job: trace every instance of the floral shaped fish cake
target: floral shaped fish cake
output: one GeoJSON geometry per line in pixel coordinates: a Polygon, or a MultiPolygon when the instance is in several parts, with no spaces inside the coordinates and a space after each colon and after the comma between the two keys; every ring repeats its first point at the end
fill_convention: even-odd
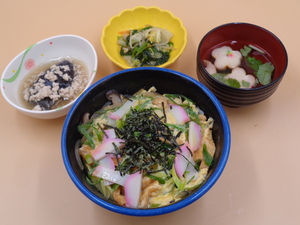
{"type": "Polygon", "coordinates": [[[241,85],[240,88],[251,88],[256,84],[256,80],[254,76],[250,74],[246,74],[246,72],[243,68],[237,67],[231,71],[231,73],[225,76],[224,79],[233,78],[231,79],[236,79],[240,84],[241,85]]]}
{"type": "Polygon", "coordinates": [[[215,59],[215,60],[214,64],[216,68],[220,70],[225,70],[228,66],[231,70],[232,69],[239,66],[241,62],[242,56],[242,54],[238,51],[232,50],[230,47],[226,46],[222,46],[224,47],[217,48],[213,50],[211,54],[215,59]]]}
{"type": "Polygon", "coordinates": [[[211,75],[217,73],[216,67],[209,61],[207,60],[203,60],[204,63],[206,67],[205,68],[207,72],[211,75]]]}

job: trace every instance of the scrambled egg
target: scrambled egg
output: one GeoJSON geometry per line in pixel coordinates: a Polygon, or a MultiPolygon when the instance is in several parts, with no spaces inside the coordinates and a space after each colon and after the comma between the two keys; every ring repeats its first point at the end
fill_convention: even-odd
{"type": "MultiPolygon", "coordinates": [[[[162,95],[156,93],[156,89],[153,87],[149,91],[141,90],[134,96],[139,100],[131,107],[135,107],[141,105],[146,108],[157,108],[156,113],[162,119],[164,115],[168,124],[176,125],[176,118],[168,110],[168,104],[172,104],[176,103],[180,105],[184,104],[189,106],[193,112],[197,113],[200,124],[202,137],[201,140],[201,144],[199,148],[193,152],[193,160],[199,164],[200,160],[199,171],[197,176],[188,181],[184,181],[184,187],[182,191],[175,185],[175,178],[165,174],[162,172],[159,176],[166,180],[164,184],[159,183],[157,180],[150,179],[145,176],[143,179],[142,190],[140,199],[139,208],[159,207],[168,205],[180,200],[185,197],[193,190],[200,186],[205,181],[209,168],[204,162],[203,149],[204,143],[209,154],[213,157],[215,152],[215,146],[212,136],[213,118],[207,118],[196,105],[186,100],[184,101],[180,98],[171,99],[175,102],[171,102],[170,100],[162,95]],[[153,99],[150,102],[149,99],[153,99]],[[166,104],[162,104],[163,101],[166,104]],[[163,107],[165,107],[163,111],[163,107]]],[[[125,199],[122,189],[122,187],[120,187],[114,191],[109,189],[109,187],[104,187],[105,191],[111,191],[110,195],[115,201],[121,205],[124,205],[125,199]]],[[[94,119],[94,124],[100,124],[104,130],[106,124],[114,126],[116,122],[110,120],[109,115],[110,111],[94,119]]],[[[184,131],[177,135],[180,131],[173,127],[173,133],[177,138],[177,142],[180,146],[188,141],[188,132],[184,131]]],[[[101,143],[95,137],[94,140],[96,146],[101,143]]]]}

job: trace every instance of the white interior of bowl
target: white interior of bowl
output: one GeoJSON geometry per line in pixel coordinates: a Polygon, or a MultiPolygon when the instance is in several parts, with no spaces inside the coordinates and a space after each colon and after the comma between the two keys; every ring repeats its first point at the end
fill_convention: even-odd
{"type": "Polygon", "coordinates": [[[18,92],[20,83],[30,70],[35,67],[54,59],[58,59],[64,57],[69,57],[76,58],[81,61],[84,62],[88,70],[89,80],[87,87],[91,85],[96,74],[98,61],[96,52],[93,46],[85,39],[81,37],[73,35],[60,35],[45,39],[29,47],[13,59],[4,70],[1,81],[1,90],[4,97],[11,105],[28,115],[39,118],[51,119],[65,115],[70,107],[74,101],[61,108],[47,111],[36,111],[25,109],[21,103],[18,92]]]}

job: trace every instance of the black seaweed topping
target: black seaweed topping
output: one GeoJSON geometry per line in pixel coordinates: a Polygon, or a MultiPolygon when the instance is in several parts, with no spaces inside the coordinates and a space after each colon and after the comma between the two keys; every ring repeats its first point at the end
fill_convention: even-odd
{"type": "Polygon", "coordinates": [[[161,121],[166,118],[159,118],[157,114],[151,109],[144,109],[139,111],[134,109],[128,114],[123,127],[121,129],[115,128],[118,137],[126,141],[123,148],[116,148],[116,153],[115,153],[118,163],[116,170],[120,171],[121,175],[128,173],[132,173],[143,170],[148,174],[160,171],[167,171],[171,170],[177,150],[180,149],[176,141],[176,136],[174,136],[169,128],[161,121]]]}

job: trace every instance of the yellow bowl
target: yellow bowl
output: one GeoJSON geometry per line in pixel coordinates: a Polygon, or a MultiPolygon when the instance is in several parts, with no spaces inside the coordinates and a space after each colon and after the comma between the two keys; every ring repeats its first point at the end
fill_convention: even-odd
{"type": "Polygon", "coordinates": [[[102,47],[105,53],[112,62],[124,69],[132,68],[126,62],[120,55],[120,47],[117,42],[118,32],[131,29],[139,29],[145,27],[145,25],[151,25],[153,26],[167,29],[173,33],[174,35],[171,40],[174,44],[175,49],[171,51],[169,60],[165,63],[156,67],[166,67],[175,62],[185,49],[187,41],[187,33],[185,28],[181,20],[173,15],[170,11],[164,10],[154,6],[148,7],[139,6],[132,9],[123,10],[120,14],[111,18],[108,23],[103,29],[101,40],[102,47]]]}

